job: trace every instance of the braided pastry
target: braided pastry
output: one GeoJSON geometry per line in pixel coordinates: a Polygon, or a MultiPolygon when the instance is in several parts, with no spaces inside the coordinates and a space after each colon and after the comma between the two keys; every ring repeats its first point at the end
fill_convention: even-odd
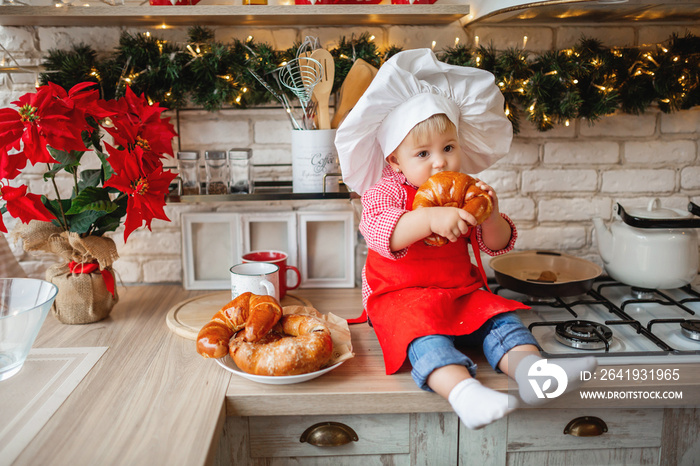
{"type": "MultiPolygon", "coordinates": [[[[477,226],[489,217],[493,209],[492,199],[486,192],[475,185],[479,180],[463,173],[446,171],[435,174],[419,187],[413,202],[413,209],[438,206],[447,207],[457,207],[466,211],[476,218],[477,226]]],[[[445,238],[436,234],[432,234],[424,239],[425,243],[432,246],[441,246],[450,242],[445,238]]]]}
{"type": "Polygon", "coordinates": [[[257,375],[270,376],[282,376],[303,374],[320,370],[332,357],[333,345],[330,331],[326,325],[315,317],[303,315],[290,314],[282,317],[278,325],[269,333],[260,340],[253,342],[247,341],[240,333],[230,340],[229,348],[231,357],[239,369],[245,372],[257,375]]]}
{"type": "Polygon", "coordinates": [[[206,358],[221,358],[228,353],[229,340],[237,332],[243,329],[242,338],[248,341],[257,341],[264,337],[280,319],[282,315],[282,308],[274,297],[257,295],[247,292],[240,295],[226,305],[216,314],[212,317],[211,321],[204,325],[197,336],[197,352],[206,358]]]}

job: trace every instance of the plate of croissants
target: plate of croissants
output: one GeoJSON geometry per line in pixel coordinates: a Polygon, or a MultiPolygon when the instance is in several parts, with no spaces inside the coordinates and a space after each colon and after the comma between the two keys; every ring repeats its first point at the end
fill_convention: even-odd
{"type": "Polygon", "coordinates": [[[205,358],[213,358],[220,366],[234,374],[256,382],[271,384],[292,384],[314,379],[336,368],[352,355],[351,348],[334,348],[334,336],[331,329],[335,324],[319,315],[314,309],[297,306],[300,310],[287,308],[283,309],[274,297],[244,293],[224,306],[200,330],[197,339],[197,352],[205,358]]]}
{"type": "Polygon", "coordinates": [[[264,376],[246,373],[239,369],[229,355],[215,360],[220,366],[234,374],[252,381],[267,384],[279,385],[299,383],[308,381],[318,377],[340,366],[344,361],[339,362],[331,366],[328,366],[313,372],[296,375],[278,376],[264,376]]]}

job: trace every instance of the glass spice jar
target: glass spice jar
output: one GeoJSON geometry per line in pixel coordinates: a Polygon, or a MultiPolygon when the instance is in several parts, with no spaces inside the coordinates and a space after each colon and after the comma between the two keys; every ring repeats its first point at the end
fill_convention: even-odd
{"type": "Polygon", "coordinates": [[[228,154],[230,177],[230,188],[232,193],[253,193],[252,165],[251,160],[252,154],[252,150],[248,148],[241,149],[229,149],[228,154]]]}
{"type": "Polygon", "coordinates": [[[206,177],[206,193],[210,195],[219,194],[228,194],[228,184],[229,176],[226,155],[226,151],[205,151],[206,177]]]}
{"type": "Polygon", "coordinates": [[[199,173],[199,151],[179,151],[177,154],[177,162],[179,174],[181,181],[181,195],[197,195],[201,194],[201,187],[199,173]]]}

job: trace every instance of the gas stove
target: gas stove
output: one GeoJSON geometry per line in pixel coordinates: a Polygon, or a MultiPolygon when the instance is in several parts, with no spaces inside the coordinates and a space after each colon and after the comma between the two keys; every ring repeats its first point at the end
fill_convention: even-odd
{"type": "Polygon", "coordinates": [[[634,288],[608,279],[602,278],[595,281],[592,288],[583,295],[569,297],[534,298],[494,285],[491,289],[499,295],[522,302],[533,309],[518,312],[524,324],[528,327],[539,343],[545,357],[553,358],[592,355],[597,357],[599,365],[700,363],[700,292],[698,287],[689,286],[671,290],[651,290],[634,288]]]}

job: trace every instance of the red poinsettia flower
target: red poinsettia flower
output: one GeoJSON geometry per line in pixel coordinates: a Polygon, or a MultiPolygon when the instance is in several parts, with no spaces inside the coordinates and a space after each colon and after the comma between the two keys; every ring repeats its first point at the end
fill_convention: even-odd
{"type": "MultiPolygon", "coordinates": [[[[5,186],[0,186],[0,196],[6,203],[7,210],[13,217],[18,218],[23,222],[27,223],[31,220],[50,221],[55,218],[41,202],[41,196],[35,194],[27,193],[27,186],[22,186],[17,187],[5,186]]],[[[2,216],[0,214],[0,231],[7,233],[7,230],[2,220],[2,216]]]]}
{"type": "Polygon", "coordinates": [[[124,97],[116,101],[102,102],[103,108],[113,111],[114,115],[111,119],[112,126],[102,126],[112,136],[117,144],[128,149],[138,146],[142,148],[144,153],[143,159],[147,167],[154,169],[161,164],[159,159],[165,154],[173,155],[172,140],[177,134],[168,118],[161,118],[161,113],[166,110],[157,103],[150,105],[144,95],[138,96],[128,86],[124,97]]]}
{"type": "Polygon", "coordinates": [[[0,179],[5,179],[10,180],[16,177],[26,165],[27,159],[20,154],[9,154],[4,148],[0,147],[0,179]]]}
{"type": "MultiPolygon", "coordinates": [[[[77,112],[75,117],[85,121],[85,116],[90,116],[99,121],[105,118],[113,116],[114,112],[104,107],[99,97],[99,90],[95,87],[97,83],[87,82],[80,83],[74,86],[67,92],[61,87],[51,82],[46,85],[53,87],[55,98],[61,101],[68,107],[77,112]]],[[[89,125],[83,129],[90,130],[89,125]]]]}
{"type": "Polygon", "coordinates": [[[81,135],[82,130],[89,128],[84,117],[84,113],[75,110],[74,105],[65,101],[68,96],[64,98],[57,94],[59,88],[65,93],[59,86],[53,85],[39,87],[36,93],[29,93],[12,103],[20,108],[17,110],[8,108],[0,109],[0,146],[7,151],[11,148],[18,150],[22,149],[22,153],[32,164],[41,163],[51,163],[56,162],[48,152],[47,145],[57,149],[69,151],[73,150],[82,151],[86,150],[81,135]]]}
{"type": "Polygon", "coordinates": [[[154,218],[169,221],[164,211],[164,199],[168,192],[169,185],[176,175],[169,171],[164,171],[161,165],[152,170],[147,172],[140,161],[144,155],[144,151],[140,146],[136,146],[131,153],[126,150],[119,150],[105,143],[109,156],[108,161],[115,173],[104,183],[104,187],[112,187],[117,189],[128,196],[127,211],[125,223],[124,240],[126,241],[130,234],[144,223],[151,230],[151,222],[154,218]]]}

